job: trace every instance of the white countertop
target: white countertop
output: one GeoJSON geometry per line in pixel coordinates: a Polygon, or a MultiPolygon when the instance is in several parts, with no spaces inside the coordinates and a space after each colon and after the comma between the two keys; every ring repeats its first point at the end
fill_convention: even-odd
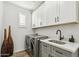
{"type": "Polygon", "coordinates": [[[74,53],[78,50],[79,46],[79,43],[75,42],[73,42],[75,43],[66,41],[62,40],[59,41],[61,41],[66,43],[67,44],[63,44],[63,45],[51,42],[47,41],[49,40],[53,40],[51,39],[44,39],[46,40],[41,40],[41,41],[49,44],[63,49],[71,52],[74,53]]]}

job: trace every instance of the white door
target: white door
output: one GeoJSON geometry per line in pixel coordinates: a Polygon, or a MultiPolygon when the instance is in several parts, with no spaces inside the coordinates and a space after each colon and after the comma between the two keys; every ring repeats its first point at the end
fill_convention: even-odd
{"type": "Polygon", "coordinates": [[[60,1],[60,10],[59,14],[60,14],[59,18],[61,23],[65,23],[75,21],[76,15],[76,3],[73,1],[60,1]]]}

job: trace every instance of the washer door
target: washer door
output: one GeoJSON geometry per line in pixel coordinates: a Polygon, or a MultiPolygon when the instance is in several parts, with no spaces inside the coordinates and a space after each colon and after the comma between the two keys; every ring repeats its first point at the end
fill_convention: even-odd
{"type": "Polygon", "coordinates": [[[32,38],[31,41],[31,53],[33,57],[35,55],[34,51],[35,53],[34,48],[35,50],[34,38],[32,38]]]}

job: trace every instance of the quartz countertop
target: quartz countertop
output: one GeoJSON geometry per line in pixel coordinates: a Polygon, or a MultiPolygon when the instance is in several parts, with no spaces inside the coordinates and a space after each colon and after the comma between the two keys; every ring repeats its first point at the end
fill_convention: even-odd
{"type": "Polygon", "coordinates": [[[45,40],[41,40],[41,41],[54,46],[57,47],[58,47],[67,51],[69,51],[73,53],[74,53],[78,50],[79,46],[79,43],[75,42],[70,42],[62,40],[57,40],[60,41],[65,42],[67,44],[63,44],[63,45],[51,42],[47,41],[49,40],[53,40],[51,39],[47,39],[45,40]]]}

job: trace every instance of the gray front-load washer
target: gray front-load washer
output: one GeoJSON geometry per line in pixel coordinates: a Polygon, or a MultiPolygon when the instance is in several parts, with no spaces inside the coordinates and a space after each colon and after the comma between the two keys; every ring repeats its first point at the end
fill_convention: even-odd
{"type": "MultiPolygon", "coordinates": [[[[49,37],[47,36],[35,34],[31,34],[29,35],[28,36],[30,38],[25,40],[28,41],[29,41],[27,45],[26,43],[26,47],[28,45],[27,49],[30,51],[31,51],[32,56],[35,57],[39,57],[39,51],[40,47],[39,49],[40,41],[40,40],[45,39],[47,39],[49,37]]],[[[27,37],[27,36],[26,36],[26,37],[27,37]]]]}

